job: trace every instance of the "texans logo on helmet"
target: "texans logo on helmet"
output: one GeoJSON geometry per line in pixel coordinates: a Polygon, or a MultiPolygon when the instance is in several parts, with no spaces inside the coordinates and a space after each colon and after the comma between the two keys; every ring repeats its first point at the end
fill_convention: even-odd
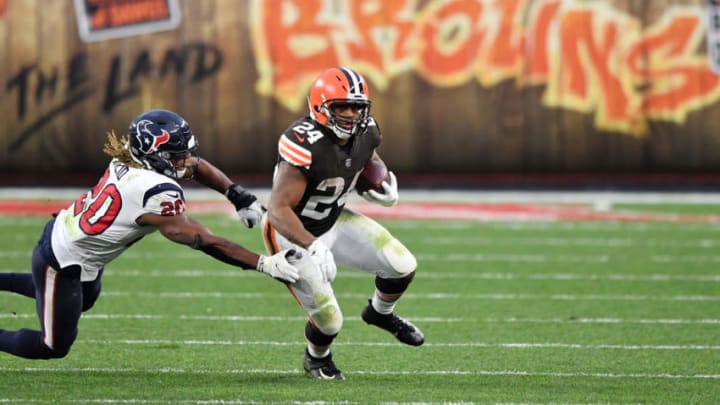
{"type": "Polygon", "coordinates": [[[137,125],[136,136],[141,146],[141,153],[148,154],[156,152],[160,146],[166,143],[170,140],[170,135],[166,130],[161,128],[156,124],[149,120],[142,120],[137,125]]]}

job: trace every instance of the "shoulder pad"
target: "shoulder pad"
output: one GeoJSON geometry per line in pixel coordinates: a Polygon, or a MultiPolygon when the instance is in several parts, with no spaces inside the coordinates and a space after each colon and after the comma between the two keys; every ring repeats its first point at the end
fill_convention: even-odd
{"type": "Polygon", "coordinates": [[[312,162],[312,152],[308,149],[298,144],[298,142],[292,139],[292,135],[289,137],[284,134],[282,134],[278,143],[278,151],[282,159],[295,166],[306,167],[306,168],[310,166],[312,162]]]}
{"type": "Polygon", "coordinates": [[[149,212],[161,215],[176,215],[184,212],[184,194],[181,188],[176,183],[161,183],[147,190],[143,198],[143,207],[149,212]]]}

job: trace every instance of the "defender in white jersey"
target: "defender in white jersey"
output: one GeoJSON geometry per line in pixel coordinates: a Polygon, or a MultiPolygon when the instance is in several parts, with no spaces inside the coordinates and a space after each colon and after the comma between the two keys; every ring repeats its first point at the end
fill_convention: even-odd
{"type": "Polygon", "coordinates": [[[165,110],[151,110],[140,115],[131,123],[128,138],[119,139],[110,132],[104,151],[113,158],[99,182],[48,222],[32,256],[32,273],[0,273],[0,289],[35,298],[41,330],[22,329],[17,331],[0,330],[0,350],[21,357],[32,359],[60,358],[67,355],[77,335],[77,327],[81,314],[91,308],[100,294],[102,272],[106,265],[147,234],[158,230],[168,239],[200,250],[223,262],[246,269],[254,269],[289,284],[298,280],[298,270],[287,260],[294,252],[286,249],[272,256],[258,255],[224,238],[212,234],[206,227],[185,215],[185,194],[175,179],[189,179],[196,175],[200,182],[219,191],[223,190],[239,211],[245,225],[252,226],[259,218],[259,205],[253,196],[233,183],[218,169],[208,162],[194,155],[198,143],[187,122],[175,113],[165,110]]]}
{"type": "MultiPolygon", "coordinates": [[[[271,254],[290,247],[308,252],[297,265],[300,271],[300,280],[287,287],[309,316],[305,331],[307,346],[303,361],[304,370],[314,379],[344,380],[344,376],[332,359],[330,346],[342,327],[343,317],[332,286],[337,264],[375,274],[375,291],[361,315],[364,322],[388,331],[402,343],[418,347],[424,343],[424,335],[416,326],[395,314],[395,305],[413,279],[417,265],[415,257],[405,246],[374,220],[345,207],[346,196],[353,191],[359,174],[370,159],[380,159],[376,150],[382,139],[379,127],[371,115],[367,83],[361,75],[345,66],[325,70],[313,83],[308,100],[310,115],[294,122],[281,135],[278,145],[278,157],[267,214],[263,221],[263,234],[266,247],[271,254]]],[[[397,181],[391,172],[390,179],[383,183],[383,192],[370,190],[361,194],[368,200],[386,206],[396,205],[398,198],[397,181]]]]}

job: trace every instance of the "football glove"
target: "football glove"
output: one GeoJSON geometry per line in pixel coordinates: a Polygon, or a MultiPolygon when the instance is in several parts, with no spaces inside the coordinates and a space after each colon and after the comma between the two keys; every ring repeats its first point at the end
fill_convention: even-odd
{"type": "Polygon", "coordinates": [[[262,208],[256,197],[241,186],[237,184],[233,184],[226,190],[225,195],[229,201],[233,204],[241,220],[246,227],[252,228],[259,223],[262,217],[262,208]]]}
{"type": "Polygon", "coordinates": [[[307,249],[311,259],[316,266],[320,269],[323,280],[331,283],[335,278],[337,270],[333,255],[329,248],[317,238],[307,249]]]}
{"type": "Polygon", "coordinates": [[[257,264],[257,271],[267,274],[272,277],[288,283],[293,283],[299,279],[299,271],[292,263],[296,262],[301,256],[300,252],[291,249],[281,251],[274,255],[270,256],[261,255],[257,264]]]}
{"type": "Polygon", "coordinates": [[[399,197],[396,178],[393,172],[389,172],[389,181],[383,181],[382,185],[384,192],[380,193],[371,189],[362,193],[362,197],[371,202],[379,204],[388,207],[396,205],[399,199],[399,197]]]}

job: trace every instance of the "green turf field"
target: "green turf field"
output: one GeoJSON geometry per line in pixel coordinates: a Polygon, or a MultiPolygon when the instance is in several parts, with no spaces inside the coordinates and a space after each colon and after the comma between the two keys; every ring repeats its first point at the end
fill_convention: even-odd
{"type": "MultiPolygon", "coordinates": [[[[398,306],[398,313],[412,320],[426,333],[426,344],[418,348],[401,346],[387,333],[364,324],[358,316],[374,286],[370,275],[340,268],[335,286],[346,320],[334,350],[335,361],[348,379],[344,382],[312,381],[302,374],[304,314],[281,284],[255,272],[243,272],[211,260],[203,254],[169,242],[157,234],[145,238],[109,266],[103,279],[104,290],[96,306],[81,319],[79,337],[67,359],[31,362],[0,353],[0,403],[85,403],[162,404],[185,403],[224,404],[291,403],[307,404],[430,403],[712,404],[720,401],[720,225],[700,223],[382,221],[417,256],[420,266],[414,283],[398,306]]],[[[31,249],[42,230],[43,218],[0,217],[1,271],[28,271],[31,249]]],[[[38,328],[32,300],[0,291],[0,329],[38,328]]],[[[222,216],[201,216],[210,228],[259,251],[259,230],[246,230],[236,220],[222,216]]],[[[694,213],[692,208],[667,207],[685,213],[694,213]]],[[[714,213],[707,206],[701,213],[714,213]]]]}

